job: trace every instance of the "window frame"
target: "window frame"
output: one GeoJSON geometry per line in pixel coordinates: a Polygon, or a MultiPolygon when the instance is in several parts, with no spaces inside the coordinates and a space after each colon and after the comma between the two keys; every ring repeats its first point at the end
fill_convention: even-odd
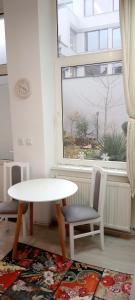
{"type": "Polygon", "coordinates": [[[91,160],[79,159],[72,159],[64,158],[63,155],[63,112],[62,85],[61,68],[64,67],[79,66],[87,64],[102,63],[108,63],[114,61],[114,62],[121,61],[122,61],[122,50],[115,50],[111,51],[106,51],[98,53],[89,53],[84,55],[80,55],[63,57],[57,57],[56,64],[55,80],[56,86],[56,128],[57,134],[56,132],[57,158],[57,163],[60,164],[65,165],[70,165],[85,166],[89,167],[95,165],[95,164],[103,167],[117,169],[121,169],[125,170],[126,168],[126,162],[114,161],[91,160]]]}
{"type": "MultiPolygon", "coordinates": [[[[56,146],[55,157],[57,165],[62,165],[82,167],[91,167],[95,165],[98,165],[106,168],[126,170],[127,162],[113,161],[94,160],[76,159],[72,159],[64,158],[63,155],[64,152],[63,149],[63,101],[62,96],[63,98],[62,91],[62,75],[61,68],[64,67],[80,66],[83,65],[101,63],[108,63],[113,61],[117,62],[122,61],[122,49],[108,49],[104,51],[90,53],[88,52],[82,54],[70,56],[59,56],[59,52],[56,59],[54,80],[55,84],[55,95],[56,93],[55,102],[55,119],[54,117],[55,135],[56,146]]],[[[56,21],[58,25],[57,12],[56,14],[56,21]]],[[[57,31],[58,33],[58,26],[57,31]]],[[[57,41],[58,44],[58,38],[57,41]]]]}

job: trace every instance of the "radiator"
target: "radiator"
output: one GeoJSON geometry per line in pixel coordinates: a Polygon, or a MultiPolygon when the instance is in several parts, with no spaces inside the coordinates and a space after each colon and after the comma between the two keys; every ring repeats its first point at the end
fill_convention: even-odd
{"type": "MultiPolygon", "coordinates": [[[[122,182],[108,181],[107,183],[106,196],[104,208],[104,226],[110,228],[125,231],[130,231],[131,219],[131,201],[130,188],[128,183],[122,182]]],[[[73,181],[74,182],[78,185],[78,192],[74,195],[70,197],[67,201],[70,204],[81,204],[88,205],[89,203],[90,188],[91,186],[90,182],[90,178],[78,178],[71,176],[65,176],[57,174],[56,177],[58,178],[62,178],[73,181]]]]}

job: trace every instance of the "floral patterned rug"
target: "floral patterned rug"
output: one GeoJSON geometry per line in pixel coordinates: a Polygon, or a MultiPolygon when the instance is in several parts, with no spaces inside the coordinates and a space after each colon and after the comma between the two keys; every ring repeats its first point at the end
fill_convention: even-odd
{"type": "Polygon", "coordinates": [[[64,261],[61,256],[35,247],[19,243],[18,248],[17,259],[13,262],[11,259],[12,250],[0,263],[0,299],[4,300],[72,300],[129,300],[133,282],[133,275],[118,272],[70,260],[64,261]]]}

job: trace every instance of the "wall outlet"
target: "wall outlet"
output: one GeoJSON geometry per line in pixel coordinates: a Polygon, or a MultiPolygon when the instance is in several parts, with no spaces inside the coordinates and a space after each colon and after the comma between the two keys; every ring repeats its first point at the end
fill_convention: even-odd
{"type": "Polygon", "coordinates": [[[21,146],[25,145],[25,141],[24,138],[18,138],[17,143],[20,147],[21,146]]]}
{"type": "Polygon", "coordinates": [[[25,143],[27,144],[25,145],[31,146],[33,143],[32,138],[26,138],[25,143]]]}

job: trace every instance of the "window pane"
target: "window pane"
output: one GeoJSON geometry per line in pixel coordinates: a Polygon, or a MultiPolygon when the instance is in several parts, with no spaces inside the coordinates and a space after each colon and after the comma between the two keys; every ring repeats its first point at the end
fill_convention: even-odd
{"type": "Polygon", "coordinates": [[[108,30],[100,30],[100,49],[107,49],[108,47],[108,30]]]}
{"type": "Polygon", "coordinates": [[[95,14],[99,14],[103,13],[110,12],[113,10],[113,1],[111,0],[94,0],[94,12],[95,14]]]}
{"type": "Polygon", "coordinates": [[[85,75],[85,67],[83,66],[77,66],[75,67],[67,67],[62,69],[62,78],[67,79],[65,78],[69,78],[84,77],[85,75]]]}
{"type": "Polygon", "coordinates": [[[85,70],[84,66],[79,66],[75,67],[75,68],[77,72],[76,76],[79,77],[84,77],[85,75],[85,70]]]}
{"type": "Polygon", "coordinates": [[[84,0],[84,15],[87,17],[92,15],[93,13],[93,0],[84,0]]]}
{"type": "MultiPolygon", "coordinates": [[[[65,158],[97,159],[101,160],[120,161],[126,161],[126,140],[127,118],[127,112],[126,114],[123,86],[123,79],[120,70],[121,62],[113,62],[111,63],[97,64],[80,66],[87,72],[88,76],[71,78],[65,80],[63,77],[62,84],[63,114],[63,138],[64,152],[63,154],[65,158]],[[119,72],[114,73],[113,70],[117,68],[119,66],[119,72]]],[[[62,68],[63,72],[66,68],[62,68]]],[[[74,69],[79,67],[77,65],[74,69]]]]}
{"type": "Polygon", "coordinates": [[[76,34],[74,30],[72,29],[70,29],[70,46],[72,50],[76,50],[76,34]]]}
{"type": "Polygon", "coordinates": [[[116,63],[113,63],[112,66],[112,73],[115,74],[121,74],[122,72],[122,63],[120,62],[116,63]]]}
{"type": "Polygon", "coordinates": [[[100,74],[100,66],[98,63],[97,65],[95,64],[91,65],[85,65],[85,75],[88,77],[92,77],[101,75],[100,74]]]}
{"type": "Polygon", "coordinates": [[[93,77],[100,76],[106,74],[107,74],[107,64],[93,64],[91,65],[85,65],[85,76],[89,77],[93,77]]]}
{"type": "Polygon", "coordinates": [[[100,64],[100,75],[104,75],[103,76],[107,74],[108,70],[108,64],[100,64]]]}
{"type": "Polygon", "coordinates": [[[3,16],[0,16],[0,64],[6,64],[6,49],[5,34],[5,29],[4,20],[3,16]]]}
{"type": "Polygon", "coordinates": [[[113,47],[114,49],[118,49],[121,48],[121,41],[120,32],[120,28],[115,28],[117,29],[113,29],[113,47]]]}
{"type": "Polygon", "coordinates": [[[114,10],[119,10],[119,0],[114,0],[114,10]]]}
{"type": "Polygon", "coordinates": [[[99,32],[97,31],[90,31],[92,32],[88,32],[87,35],[87,49],[89,52],[94,51],[99,49],[99,32]]]}
{"type": "MultiPolygon", "coordinates": [[[[66,0],[57,0],[58,26],[58,56],[71,56],[80,54],[84,54],[88,52],[102,51],[106,49],[112,50],[112,32],[111,28],[115,28],[119,26],[119,10],[114,10],[114,4],[113,0],[74,0],[70,1],[66,0]],[[96,14],[93,16],[94,10],[94,6],[96,14]],[[98,15],[104,12],[103,16],[98,15]],[[96,37],[100,31],[100,36],[96,37]]],[[[115,9],[117,6],[115,2],[115,9]]]]}
{"type": "Polygon", "coordinates": [[[62,71],[62,78],[66,79],[67,78],[71,78],[76,77],[76,67],[65,67],[67,68],[63,68],[62,71]]]}

